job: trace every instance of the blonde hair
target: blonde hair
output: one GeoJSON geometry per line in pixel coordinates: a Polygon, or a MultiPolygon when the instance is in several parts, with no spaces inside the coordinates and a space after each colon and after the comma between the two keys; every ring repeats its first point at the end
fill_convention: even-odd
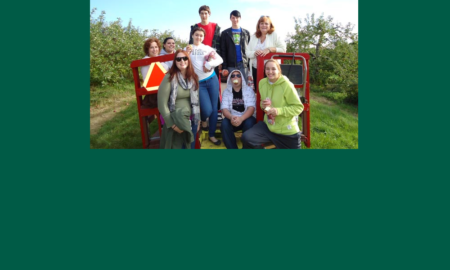
{"type": "Polygon", "coordinates": [[[265,63],[264,68],[264,72],[266,69],[266,67],[268,63],[275,63],[275,65],[279,72],[279,77],[277,79],[280,77],[281,77],[282,74],[281,67],[277,60],[273,59],[270,59],[265,63]]]}

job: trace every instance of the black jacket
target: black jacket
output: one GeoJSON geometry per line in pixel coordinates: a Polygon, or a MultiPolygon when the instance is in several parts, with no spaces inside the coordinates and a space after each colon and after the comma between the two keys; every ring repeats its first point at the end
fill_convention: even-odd
{"type": "MultiPolygon", "coordinates": [[[[233,40],[232,33],[232,28],[228,28],[221,33],[220,43],[221,47],[220,54],[223,59],[222,70],[230,67],[236,67],[237,61],[236,51],[236,47],[233,40]]],[[[248,67],[248,59],[245,52],[247,46],[250,40],[250,34],[248,30],[241,28],[241,32],[240,41],[241,51],[243,62],[244,68],[248,67]]]]}

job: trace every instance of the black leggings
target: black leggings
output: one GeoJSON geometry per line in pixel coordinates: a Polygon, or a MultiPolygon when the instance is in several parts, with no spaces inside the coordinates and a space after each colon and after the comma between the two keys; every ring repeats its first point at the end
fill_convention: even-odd
{"type": "Polygon", "coordinates": [[[263,148],[261,144],[272,142],[279,149],[301,149],[301,137],[300,132],[292,135],[283,135],[271,132],[264,121],[260,121],[253,126],[253,127],[242,134],[241,140],[243,144],[243,149],[259,149],[263,148]]]}

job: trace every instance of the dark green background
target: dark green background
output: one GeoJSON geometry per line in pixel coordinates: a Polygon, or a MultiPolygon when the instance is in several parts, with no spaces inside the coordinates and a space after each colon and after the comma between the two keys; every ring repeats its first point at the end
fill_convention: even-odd
{"type": "Polygon", "coordinates": [[[3,5],[9,24],[3,24],[3,66],[9,71],[3,82],[2,181],[0,190],[2,225],[1,236],[3,265],[8,269],[449,269],[447,158],[439,156],[448,152],[445,120],[435,119],[447,114],[444,103],[448,95],[438,79],[445,78],[445,69],[438,68],[437,62],[449,59],[443,54],[429,54],[430,44],[421,41],[420,35],[431,35],[431,29],[419,17],[432,8],[419,7],[405,12],[404,6],[393,7],[393,1],[360,2],[359,19],[360,48],[359,150],[265,151],[181,151],[89,150],[89,71],[88,2],[47,1],[3,5]]]}

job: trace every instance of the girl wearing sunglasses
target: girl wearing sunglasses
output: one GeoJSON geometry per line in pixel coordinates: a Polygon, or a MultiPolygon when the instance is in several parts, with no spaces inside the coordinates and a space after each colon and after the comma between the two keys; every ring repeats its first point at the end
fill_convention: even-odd
{"type": "Polygon", "coordinates": [[[231,72],[227,81],[227,87],[223,92],[221,108],[224,118],[221,125],[222,138],[227,149],[238,149],[236,138],[234,133],[240,130],[244,133],[256,124],[256,97],[253,89],[247,85],[240,70],[236,69],[231,72]]]}
{"type": "Polygon", "coordinates": [[[215,50],[209,46],[202,44],[202,42],[205,36],[205,29],[198,27],[194,28],[192,37],[194,44],[186,46],[186,51],[190,54],[195,73],[197,74],[199,79],[200,99],[201,112],[202,130],[209,131],[209,140],[216,145],[220,145],[221,141],[216,139],[215,136],[218,114],[219,90],[219,82],[216,74],[214,68],[222,63],[223,61],[219,54],[215,53],[214,56],[209,57],[215,50]],[[209,129],[206,121],[209,117],[209,129]],[[209,60],[204,60],[206,56],[209,60]]]}
{"type": "Polygon", "coordinates": [[[195,149],[195,138],[200,123],[199,90],[198,76],[194,71],[189,54],[185,51],[180,49],[175,52],[175,57],[173,61],[173,65],[165,76],[158,90],[158,108],[165,122],[162,131],[160,145],[161,149],[195,149]]]}
{"type": "Polygon", "coordinates": [[[250,73],[253,77],[253,81],[255,85],[255,91],[257,82],[258,84],[257,71],[257,56],[264,56],[269,53],[278,52],[286,52],[286,43],[280,39],[275,31],[275,28],[269,16],[262,15],[258,21],[256,28],[256,32],[250,37],[250,41],[247,49],[246,50],[246,54],[250,61],[250,73]]]}

